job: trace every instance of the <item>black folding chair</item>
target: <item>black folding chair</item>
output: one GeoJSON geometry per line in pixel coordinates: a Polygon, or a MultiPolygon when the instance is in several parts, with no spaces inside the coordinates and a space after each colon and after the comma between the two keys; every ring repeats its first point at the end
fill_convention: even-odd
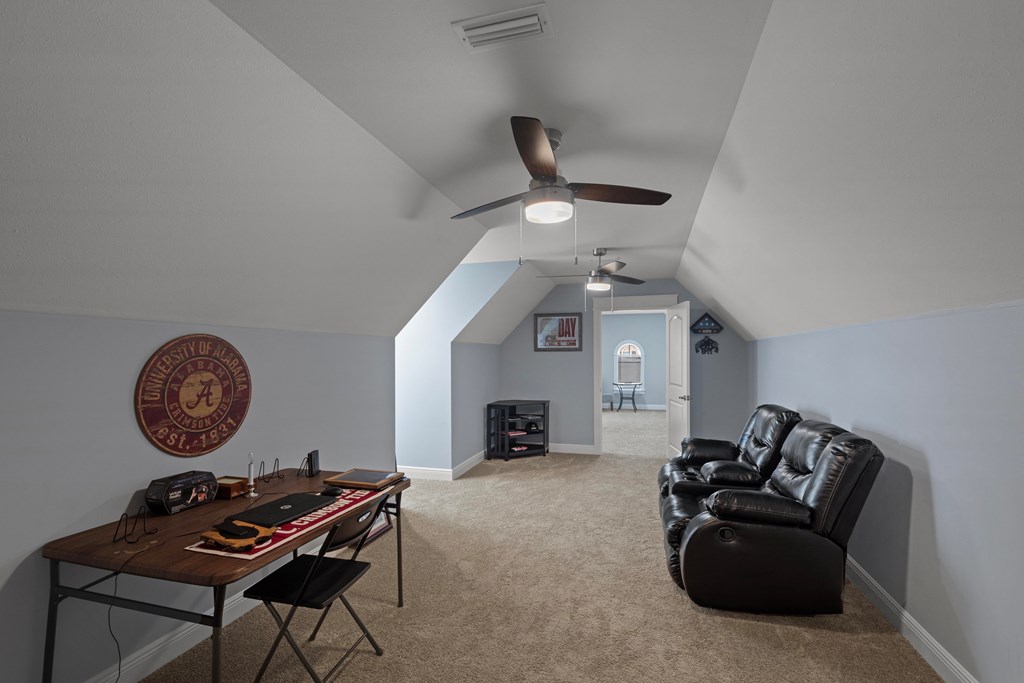
{"type": "Polygon", "coordinates": [[[374,521],[382,511],[388,495],[383,495],[376,505],[358,515],[350,515],[333,525],[316,555],[302,554],[276,570],[246,590],[243,597],[262,600],[279,626],[278,633],[255,678],[256,683],[262,679],[282,639],[286,639],[315,683],[320,683],[333,675],[365,638],[369,641],[378,657],[383,651],[354,610],[344,594],[369,568],[371,564],[356,560],[374,521]],[[330,607],[337,599],[342,602],[362,632],[360,636],[323,678],[319,676],[295,640],[288,627],[299,607],[322,610],[322,615],[308,641],[314,640],[330,607]],[[357,545],[351,560],[324,556],[327,552],[353,543],[357,545]],[[273,603],[291,606],[283,620],[273,603]]]}

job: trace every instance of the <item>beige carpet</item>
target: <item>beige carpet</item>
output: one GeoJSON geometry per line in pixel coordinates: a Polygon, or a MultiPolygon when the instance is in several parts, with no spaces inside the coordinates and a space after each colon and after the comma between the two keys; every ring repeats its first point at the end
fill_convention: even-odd
{"type": "MultiPolygon", "coordinates": [[[[383,657],[375,657],[366,642],[333,680],[433,682],[539,681],[616,683],[636,681],[683,683],[778,681],[806,682],[931,681],[941,680],[856,588],[847,584],[845,615],[808,617],[763,616],[715,611],[694,606],[668,577],[661,545],[654,474],[663,462],[663,413],[606,413],[606,455],[553,455],[482,463],[456,482],[415,481],[403,500],[406,583],[406,607],[395,608],[394,534],[387,535],[363,552],[374,565],[348,596],[384,649],[383,657]]],[[[226,681],[250,681],[275,631],[268,613],[261,605],[224,630],[226,681]]],[[[316,642],[305,649],[322,672],[329,668],[358,632],[343,609],[334,609],[316,642]]],[[[150,683],[209,680],[209,640],[145,679],[150,683]]],[[[291,650],[283,645],[272,663],[267,681],[308,681],[291,650]]],[[[303,634],[313,622],[312,614],[295,630],[303,634]]]]}

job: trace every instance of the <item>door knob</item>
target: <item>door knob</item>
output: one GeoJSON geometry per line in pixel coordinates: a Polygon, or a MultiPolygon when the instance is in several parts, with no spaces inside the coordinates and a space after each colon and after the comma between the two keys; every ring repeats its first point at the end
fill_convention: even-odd
{"type": "Polygon", "coordinates": [[[685,396],[681,396],[677,397],[681,400],[688,401],[690,401],[692,397],[689,395],[683,395],[685,396]]]}

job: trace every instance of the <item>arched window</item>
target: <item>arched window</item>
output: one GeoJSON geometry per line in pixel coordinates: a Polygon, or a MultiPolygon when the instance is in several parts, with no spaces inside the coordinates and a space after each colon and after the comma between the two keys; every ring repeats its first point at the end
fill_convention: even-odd
{"type": "Polygon", "coordinates": [[[616,346],[614,358],[614,382],[618,384],[638,384],[637,391],[642,392],[644,380],[644,353],[642,347],[636,342],[632,340],[626,340],[616,346]]]}

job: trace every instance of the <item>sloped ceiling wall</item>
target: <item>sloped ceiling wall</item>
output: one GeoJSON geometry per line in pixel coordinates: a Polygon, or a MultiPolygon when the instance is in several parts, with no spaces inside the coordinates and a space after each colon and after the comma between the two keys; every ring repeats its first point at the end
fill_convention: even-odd
{"type": "Polygon", "coordinates": [[[555,286],[552,280],[545,277],[530,263],[526,263],[519,267],[453,341],[471,343],[500,344],[549,292],[555,286]]]}
{"type": "MultiPolygon", "coordinates": [[[[526,190],[529,177],[516,150],[509,122],[510,115],[533,116],[564,133],[557,155],[562,174],[571,181],[630,185],[670,192],[673,198],[662,207],[627,206],[600,202],[579,202],[579,254],[588,255],[595,246],[625,248],[631,275],[643,279],[673,276],[771,4],[770,0],[719,0],[715,2],[667,0],[546,0],[550,22],[544,38],[502,45],[470,54],[459,41],[449,22],[534,4],[534,0],[391,0],[384,2],[339,2],[335,0],[210,0],[217,7],[464,210],[526,190]]],[[[520,255],[517,206],[511,205],[470,218],[491,229],[475,251],[476,261],[503,261],[520,255]]],[[[524,253],[538,269],[549,274],[566,273],[566,256],[574,252],[575,231],[558,226],[528,226],[524,253]]]]}
{"type": "Polygon", "coordinates": [[[286,329],[394,335],[480,238],[483,228],[471,220],[454,226],[447,218],[459,209],[206,0],[147,3],[119,0],[91,3],[16,0],[0,5],[0,91],[3,97],[0,139],[0,308],[286,329]]]}
{"type": "MultiPolygon", "coordinates": [[[[484,233],[480,222],[447,220],[460,209],[420,176],[452,179],[453,169],[478,168],[457,154],[415,156],[425,170],[414,170],[206,0],[159,3],[8,0],[0,6],[0,107],[0,308],[259,327],[395,335],[484,233]]],[[[676,278],[746,338],[761,338],[896,317],[1024,299],[1018,254],[1024,253],[1024,141],[1019,124],[1024,102],[1024,6],[1018,0],[869,2],[774,2],[695,220],[674,224],[668,269],[686,242],[676,278]]],[[[496,137],[462,147],[476,151],[508,139],[507,114],[546,111],[542,88],[526,110],[503,104],[500,127],[492,111],[477,122],[496,137]]],[[[390,121],[449,97],[426,83],[414,108],[389,92],[390,121]]],[[[748,38],[761,22],[763,3],[749,16],[738,3],[728,15],[748,38]]],[[[684,90],[687,100],[705,101],[720,83],[710,70],[702,89],[684,90]]],[[[617,239],[602,234],[602,245],[630,246],[632,228],[622,222],[617,239]]],[[[453,5],[434,22],[471,14],[474,7],[453,5]]],[[[642,113],[664,97],[630,100],[630,110],[642,113]]],[[[506,66],[531,75],[549,73],[527,61],[506,66]]],[[[634,276],[655,259],[627,256],[634,276]]],[[[644,51],[615,46],[624,61],[644,51]]],[[[597,180],[622,181],[588,165],[597,180]]],[[[417,60],[416,46],[391,60],[417,60]]],[[[521,177],[517,159],[499,151],[521,177]]],[[[465,200],[490,193],[465,190],[465,200]]],[[[575,35],[568,20],[559,36],[575,35]]]]}
{"type": "Polygon", "coordinates": [[[1024,103],[1024,4],[1014,0],[965,3],[927,0],[811,3],[775,0],[717,163],[707,188],[676,278],[750,339],[1024,299],[1020,260],[1024,250],[1024,137],[1020,124],[1024,103]]]}

